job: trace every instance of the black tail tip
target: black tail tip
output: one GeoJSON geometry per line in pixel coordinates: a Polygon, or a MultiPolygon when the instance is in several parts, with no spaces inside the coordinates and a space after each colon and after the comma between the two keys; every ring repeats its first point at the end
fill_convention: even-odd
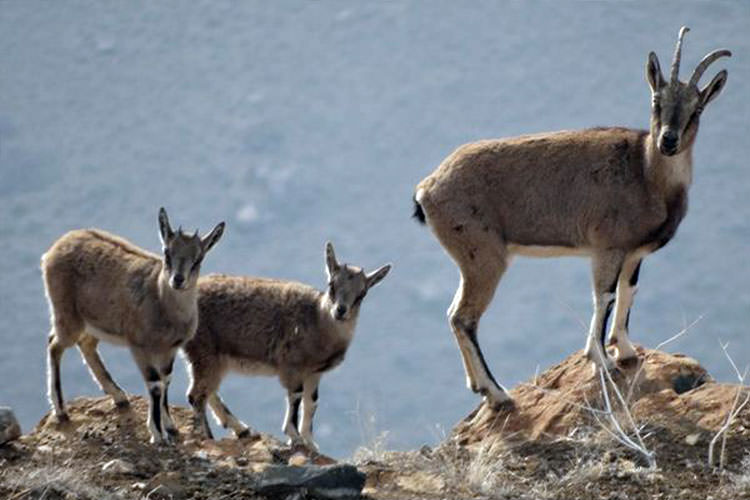
{"type": "Polygon", "coordinates": [[[414,206],[414,211],[412,215],[418,222],[422,224],[426,224],[426,220],[424,212],[421,206],[415,198],[413,198],[414,206]]]}

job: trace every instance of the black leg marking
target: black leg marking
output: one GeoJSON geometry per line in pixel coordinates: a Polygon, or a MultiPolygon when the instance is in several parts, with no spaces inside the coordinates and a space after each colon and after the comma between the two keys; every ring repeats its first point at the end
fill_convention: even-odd
{"type": "Polygon", "coordinates": [[[206,437],[209,439],[214,439],[213,433],[212,432],[206,415],[204,410],[200,418],[202,419],[203,425],[206,432],[206,437]]]}
{"type": "Polygon", "coordinates": [[[300,398],[296,393],[291,404],[290,412],[291,410],[290,419],[295,429],[298,427],[299,415],[299,410],[301,401],[301,397],[300,398]]]}
{"type": "Polygon", "coordinates": [[[606,308],[602,322],[600,333],[600,342],[602,347],[606,349],[605,344],[605,340],[608,323],[609,318],[613,308],[614,303],[614,299],[612,299],[607,302],[606,308]]]}
{"type": "Polygon", "coordinates": [[[158,372],[154,367],[150,366],[146,368],[146,374],[145,374],[147,383],[148,382],[155,382],[160,380],[160,376],[158,372]]]}
{"type": "Polygon", "coordinates": [[[636,267],[629,280],[629,283],[631,287],[635,286],[638,282],[641,267],[642,261],[643,260],[639,261],[636,267]]]}
{"type": "Polygon", "coordinates": [[[466,334],[474,346],[477,354],[484,369],[489,378],[496,387],[499,388],[499,385],[496,381],[486,362],[482,352],[478,344],[476,333],[477,327],[475,323],[465,328],[466,334]]]}
{"type": "Polygon", "coordinates": [[[61,410],[63,409],[63,399],[61,385],[60,370],[59,362],[54,365],[55,383],[55,388],[58,405],[61,410]]]}
{"type": "Polygon", "coordinates": [[[159,387],[154,387],[149,390],[151,399],[152,411],[152,419],[157,430],[157,432],[162,433],[161,418],[161,391],[159,387]]]}
{"type": "Polygon", "coordinates": [[[626,316],[625,327],[626,328],[624,329],[629,330],[629,326],[630,316],[631,311],[629,309],[626,316]]]}
{"type": "Polygon", "coordinates": [[[162,372],[163,376],[170,376],[173,370],[174,358],[173,358],[162,368],[162,372]]]}
{"type": "Polygon", "coordinates": [[[312,401],[315,403],[317,403],[319,396],[319,392],[318,388],[316,388],[313,393],[312,396],[312,401]]]}

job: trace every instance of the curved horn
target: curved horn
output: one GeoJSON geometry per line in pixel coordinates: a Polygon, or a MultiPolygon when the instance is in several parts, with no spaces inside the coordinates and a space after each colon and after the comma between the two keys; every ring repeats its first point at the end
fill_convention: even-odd
{"type": "Polygon", "coordinates": [[[676,46],[672,64],[671,69],[670,82],[673,83],[678,81],[679,70],[681,57],[681,52],[683,40],[685,34],[691,30],[687,26],[682,26],[679,32],[678,39],[676,46]]]}
{"type": "Polygon", "coordinates": [[[698,83],[701,77],[710,64],[711,64],[716,60],[724,56],[731,57],[731,51],[724,49],[718,49],[705,56],[700,62],[694,71],[689,82],[689,86],[696,86],[698,83]]]}

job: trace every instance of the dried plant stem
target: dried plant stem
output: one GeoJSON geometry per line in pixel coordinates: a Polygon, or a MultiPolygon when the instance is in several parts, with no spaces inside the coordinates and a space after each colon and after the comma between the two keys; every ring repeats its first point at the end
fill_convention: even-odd
{"type": "Polygon", "coordinates": [[[720,346],[738,378],[739,384],[732,406],[727,416],[725,423],[714,436],[709,444],[708,457],[708,465],[713,467],[714,461],[714,448],[720,437],[722,441],[719,459],[719,471],[723,470],[725,463],[725,456],[727,433],[735,418],[750,401],[750,391],[746,391],[745,399],[740,403],[740,399],[743,389],[746,389],[745,382],[748,372],[748,368],[746,368],[744,373],[740,373],[738,368],[727,349],[728,345],[719,341],[720,346]]]}

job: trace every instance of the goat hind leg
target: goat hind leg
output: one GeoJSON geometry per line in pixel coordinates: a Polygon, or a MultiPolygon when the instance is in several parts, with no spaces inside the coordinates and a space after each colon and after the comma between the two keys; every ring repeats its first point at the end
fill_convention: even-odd
{"type": "Polygon", "coordinates": [[[190,375],[191,381],[187,399],[193,410],[193,431],[206,439],[213,439],[213,435],[210,428],[206,415],[206,405],[209,395],[215,392],[219,387],[221,380],[221,372],[211,367],[204,368],[204,363],[200,363],[193,361],[190,365],[190,375]]]}
{"type": "Polygon", "coordinates": [[[99,340],[91,335],[83,334],[79,339],[77,343],[80,352],[95,379],[102,389],[107,395],[111,396],[116,406],[120,408],[126,407],[129,403],[126,394],[112,378],[102,361],[97,349],[99,340]]]}
{"type": "Polygon", "coordinates": [[[469,379],[473,375],[475,385],[473,388],[484,396],[486,402],[492,407],[497,408],[511,401],[506,389],[497,383],[486,362],[477,340],[477,334],[479,319],[489,305],[499,281],[507,266],[507,260],[504,254],[504,249],[487,245],[477,245],[465,255],[460,254],[460,259],[457,259],[461,273],[461,280],[454,307],[450,317],[450,325],[459,344],[469,379]]]}
{"type": "Polygon", "coordinates": [[[230,427],[238,439],[250,436],[250,430],[247,425],[235,417],[223,401],[219,395],[215,390],[208,398],[208,403],[220,424],[224,428],[230,427]]]}

